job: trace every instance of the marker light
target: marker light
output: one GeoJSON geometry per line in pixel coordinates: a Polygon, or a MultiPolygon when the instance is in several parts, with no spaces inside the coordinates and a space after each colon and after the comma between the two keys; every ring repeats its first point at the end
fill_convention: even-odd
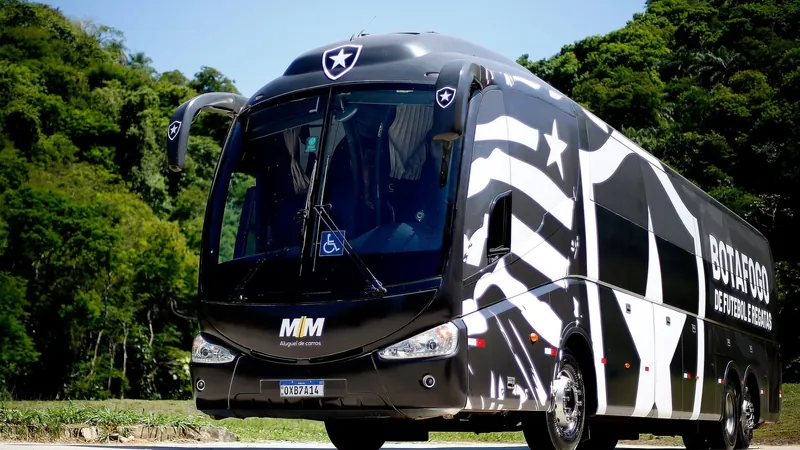
{"type": "Polygon", "coordinates": [[[227,363],[233,360],[234,356],[231,351],[226,348],[207,342],[199,333],[194,340],[192,348],[192,362],[199,363],[217,364],[222,363],[227,363]]]}
{"type": "Polygon", "coordinates": [[[458,347],[458,329],[453,323],[449,322],[392,345],[380,351],[379,356],[384,359],[391,360],[409,359],[416,358],[449,356],[455,353],[458,347]]]}

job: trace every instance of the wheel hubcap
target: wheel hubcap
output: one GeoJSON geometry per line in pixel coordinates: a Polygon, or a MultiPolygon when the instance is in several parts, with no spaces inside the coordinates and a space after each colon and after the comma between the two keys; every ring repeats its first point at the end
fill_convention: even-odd
{"type": "Polygon", "coordinates": [[[727,393],[725,401],[725,429],[728,436],[732,436],[734,432],[736,423],[735,422],[735,404],[732,393],[727,393]]]}
{"type": "Polygon", "coordinates": [[[582,415],[583,401],[582,392],[581,388],[571,374],[565,371],[561,371],[554,381],[552,389],[553,400],[551,404],[550,412],[554,414],[554,420],[556,429],[559,435],[566,440],[570,441],[575,439],[579,431],[580,419],[582,415]]]}
{"type": "Polygon", "coordinates": [[[749,436],[754,428],[755,422],[755,417],[754,404],[750,400],[749,396],[745,396],[742,403],[742,412],[741,416],[742,424],[742,428],[745,434],[749,436]]]}

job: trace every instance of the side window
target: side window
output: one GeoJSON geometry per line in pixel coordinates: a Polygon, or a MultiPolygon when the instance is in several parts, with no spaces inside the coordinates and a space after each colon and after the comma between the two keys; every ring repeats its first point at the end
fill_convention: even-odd
{"type": "Polygon", "coordinates": [[[503,94],[500,90],[489,90],[482,97],[478,115],[469,174],[466,209],[464,215],[464,235],[463,276],[466,281],[487,268],[510,250],[511,190],[510,181],[510,168],[508,148],[508,130],[506,122],[503,94]]]}
{"type": "Polygon", "coordinates": [[[490,207],[489,218],[489,227],[487,233],[487,260],[488,264],[493,263],[503,256],[509,253],[511,248],[511,237],[512,191],[506,191],[497,197],[490,207]]]}

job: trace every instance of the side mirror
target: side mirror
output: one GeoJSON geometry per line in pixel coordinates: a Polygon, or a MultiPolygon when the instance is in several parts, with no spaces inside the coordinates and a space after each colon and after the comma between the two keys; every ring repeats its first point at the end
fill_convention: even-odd
{"type": "Polygon", "coordinates": [[[488,85],[488,71],[478,64],[461,60],[457,60],[445,64],[439,73],[435,89],[435,99],[433,133],[433,141],[448,142],[455,140],[464,133],[469,102],[472,92],[476,89],[482,89],[488,85]]]}
{"type": "Polygon", "coordinates": [[[234,118],[247,103],[248,98],[238,94],[223,92],[201,94],[185,102],[176,109],[171,118],[167,133],[167,144],[168,162],[170,170],[177,172],[181,171],[183,167],[188,144],[189,130],[191,124],[202,109],[207,109],[227,115],[234,118]]]}

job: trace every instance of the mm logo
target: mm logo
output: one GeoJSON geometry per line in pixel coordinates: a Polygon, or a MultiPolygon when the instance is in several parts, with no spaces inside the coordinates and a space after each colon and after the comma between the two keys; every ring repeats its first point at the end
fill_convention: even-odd
{"type": "Polygon", "coordinates": [[[279,335],[281,337],[289,337],[302,338],[312,336],[321,337],[325,318],[319,318],[315,319],[302,316],[303,317],[292,319],[283,319],[279,335]]]}

